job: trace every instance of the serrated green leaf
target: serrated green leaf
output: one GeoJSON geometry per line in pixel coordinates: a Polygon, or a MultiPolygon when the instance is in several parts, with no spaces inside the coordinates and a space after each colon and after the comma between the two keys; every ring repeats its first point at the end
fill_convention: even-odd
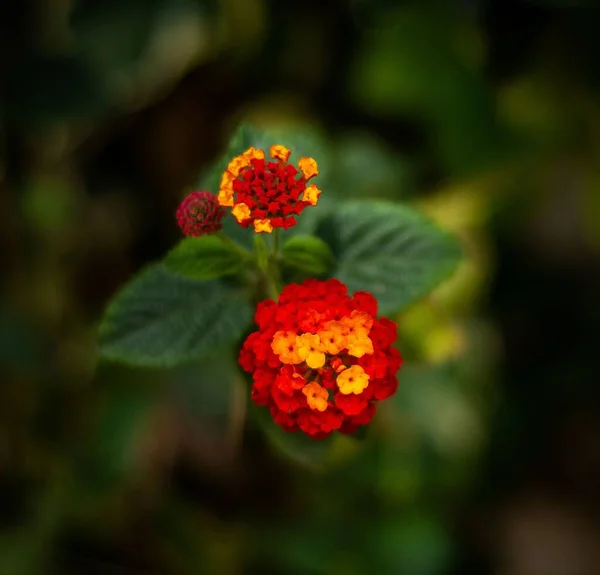
{"type": "Polygon", "coordinates": [[[334,264],[334,259],[330,247],[322,240],[314,236],[299,236],[291,237],[284,245],[282,251],[284,265],[288,265],[315,275],[322,275],[330,272],[334,264]]]}
{"type": "Polygon", "coordinates": [[[99,333],[101,358],[133,365],[152,367],[167,367],[201,358],[213,348],[232,342],[241,335],[251,321],[252,311],[249,301],[243,292],[219,281],[203,281],[186,278],[172,274],[161,265],[153,265],[131,281],[111,302],[101,323],[99,333]]]}
{"type": "Polygon", "coordinates": [[[454,238],[409,207],[385,201],[352,201],[342,204],[319,223],[318,235],[330,245],[338,263],[332,275],[345,283],[351,293],[360,290],[371,292],[378,300],[380,312],[384,314],[399,311],[426,294],[454,272],[461,258],[461,247],[454,238]]]}
{"type": "Polygon", "coordinates": [[[184,239],[167,255],[163,261],[165,267],[170,273],[194,279],[211,279],[236,274],[241,268],[246,259],[241,248],[236,249],[234,245],[227,244],[215,236],[208,235],[200,237],[192,237],[184,239]]]}

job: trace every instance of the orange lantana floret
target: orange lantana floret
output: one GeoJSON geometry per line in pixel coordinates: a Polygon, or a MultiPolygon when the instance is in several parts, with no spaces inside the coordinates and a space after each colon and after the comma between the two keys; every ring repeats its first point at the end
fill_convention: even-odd
{"type": "Polygon", "coordinates": [[[283,162],[287,162],[291,154],[291,150],[282,145],[272,145],[270,149],[270,154],[271,158],[279,160],[283,162]]]}
{"type": "Polygon", "coordinates": [[[315,382],[311,382],[302,389],[303,394],[307,396],[307,403],[310,408],[321,412],[326,411],[328,404],[328,391],[317,383],[315,382]]]}
{"type": "Polygon", "coordinates": [[[305,190],[302,197],[302,200],[309,203],[313,206],[317,204],[319,197],[322,191],[313,184],[310,184],[305,190]]]}
{"type": "Polygon", "coordinates": [[[244,203],[238,203],[232,208],[232,213],[239,223],[240,222],[246,220],[250,215],[250,210],[248,206],[244,203]]]}
{"type": "Polygon", "coordinates": [[[263,232],[272,233],[273,227],[270,219],[258,219],[254,221],[254,228],[255,232],[263,232]]]}
{"type": "Polygon", "coordinates": [[[330,321],[325,324],[324,329],[318,332],[318,335],[328,354],[336,355],[347,346],[347,338],[345,334],[344,326],[340,322],[334,321],[330,321]]]}
{"type": "Polygon", "coordinates": [[[277,331],[273,337],[271,345],[272,350],[279,358],[282,363],[287,364],[297,364],[302,363],[303,359],[298,352],[297,337],[296,333],[292,331],[277,331]]]}
{"type": "Polygon", "coordinates": [[[317,162],[313,158],[307,157],[303,157],[299,160],[298,164],[304,176],[307,180],[319,174],[317,162]]]}

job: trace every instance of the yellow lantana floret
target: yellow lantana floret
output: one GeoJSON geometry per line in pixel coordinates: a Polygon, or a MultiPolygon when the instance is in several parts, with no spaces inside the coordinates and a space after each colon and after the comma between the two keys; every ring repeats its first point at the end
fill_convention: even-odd
{"type": "Polygon", "coordinates": [[[279,358],[282,363],[287,364],[300,364],[304,359],[298,354],[297,338],[297,334],[292,331],[277,331],[274,335],[271,345],[272,350],[279,358]]]}
{"type": "Polygon", "coordinates": [[[304,176],[307,180],[319,174],[317,162],[313,158],[307,157],[303,157],[299,160],[298,165],[304,176]]]}
{"type": "Polygon", "coordinates": [[[327,353],[332,355],[336,355],[342,351],[347,345],[347,339],[344,330],[344,326],[339,322],[335,321],[331,321],[324,324],[324,329],[318,332],[317,334],[327,353]]]}
{"type": "Polygon", "coordinates": [[[307,333],[297,336],[298,355],[306,362],[309,368],[316,369],[322,367],[325,363],[325,348],[318,335],[307,333]]]}
{"type": "Polygon", "coordinates": [[[217,197],[219,205],[229,207],[233,206],[234,202],[233,192],[225,189],[221,189],[217,197]]]}
{"type": "Polygon", "coordinates": [[[328,408],[328,391],[317,383],[316,382],[312,382],[303,387],[302,391],[307,398],[307,402],[310,408],[322,412],[328,408]]]}
{"type": "Polygon", "coordinates": [[[366,331],[362,331],[352,333],[347,336],[347,346],[349,355],[359,358],[365,355],[373,354],[374,350],[373,345],[371,340],[368,336],[366,331]]]}
{"type": "Polygon", "coordinates": [[[232,210],[232,213],[239,223],[249,218],[251,214],[250,208],[246,204],[242,202],[235,205],[232,210]]]}
{"type": "Polygon", "coordinates": [[[291,151],[282,145],[272,145],[270,148],[270,154],[271,158],[279,160],[283,162],[287,162],[291,153],[291,151]]]}
{"type": "Polygon", "coordinates": [[[254,222],[254,231],[257,233],[271,233],[273,229],[270,219],[255,219],[254,222]]]}
{"type": "Polygon", "coordinates": [[[341,393],[345,395],[353,394],[359,394],[366,389],[369,383],[369,375],[364,372],[363,368],[357,365],[353,365],[340,373],[337,378],[336,382],[341,393]]]}
{"type": "Polygon", "coordinates": [[[302,200],[307,202],[314,206],[318,203],[318,199],[322,191],[313,184],[312,184],[305,188],[302,196],[302,200]]]}

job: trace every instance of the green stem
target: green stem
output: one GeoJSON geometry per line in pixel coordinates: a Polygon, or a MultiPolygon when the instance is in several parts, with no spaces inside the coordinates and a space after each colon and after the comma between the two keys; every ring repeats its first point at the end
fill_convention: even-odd
{"type": "Polygon", "coordinates": [[[262,281],[261,281],[263,292],[268,297],[277,300],[281,289],[278,265],[277,266],[276,257],[279,239],[277,233],[274,237],[274,251],[270,254],[261,234],[255,234],[254,239],[256,262],[261,273],[262,281]]]}
{"type": "Polygon", "coordinates": [[[266,288],[268,295],[271,299],[277,300],[279,296],[279,290],[275,280],[267,273],[265,276],[266,284],[266,288]]]}
{"type": "Polygon", "coordinates": [[[258,265],[260,270],[264,272],[269,273],[269,257],[265,243],[263,237],[259,234],[255,234],[254,237],[255,252],[258,265]]]}
{"type": "Polygon", "coordinates": [[[273,254],[274,256],[278,253],[279,249],[280,232],[280,228],[275,228],[274,232],[273,233],[273,254]]]}

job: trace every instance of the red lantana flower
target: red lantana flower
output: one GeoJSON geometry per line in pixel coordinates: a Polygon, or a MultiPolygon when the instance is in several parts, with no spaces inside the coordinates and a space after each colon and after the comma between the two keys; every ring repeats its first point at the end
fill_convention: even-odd
{"type": "Polygon", "coordinates": [[[308,181],[319,173],[317,163],[313,158],[303,157],[298,161],[299,170],[287,162],[292,152],[281,145],[273,145],[270,149],[270,155],[273,161],[265,161],[265,151],[252,147],[232,160],[223,174],[218,199],[222,206],[232,207],[232,214],[243,227],[254,226],[254,231],[270,233],[277,227],[287,229],[297,224],[294,216],[299,215],[308,205],[316,205],[321,191],[313,184],[307,185],[308,181]]]}
{"type": "Polygon", "coordinates": [[[213,194],[207,191],[194,191],[185,198],[178,208],[176,215],[177,221],[185,236],[201,236],[217,232],[222,229],[222,220],[225,214],[225,210],[220,206],[217,197],[213,194]]]}
{"type": "Polygon", "coordinates": [[[285,287],[276,302],[270,299],[259,303],[254,317],[259,329],[249,335],[242,347],[239,358],[240,367],[253,375],[251,396],[255,404],[269,408],[275,422],[288,432],[302,431],[315,439],[322,439],[337,429],[340,433],[354,433],[359,427],[370,422],[376,410],[376,402],[395,394],[398,384],[396,374],[402,363],[401,354],[392,345],[397,337],[397,325],[385,317],[377,319],[377,301],[368,292],[356,292],[353,297],[349,296],[345,285],[334,279],[324,281],[309,279],[300,284],[292,284],[285,287]]]}

